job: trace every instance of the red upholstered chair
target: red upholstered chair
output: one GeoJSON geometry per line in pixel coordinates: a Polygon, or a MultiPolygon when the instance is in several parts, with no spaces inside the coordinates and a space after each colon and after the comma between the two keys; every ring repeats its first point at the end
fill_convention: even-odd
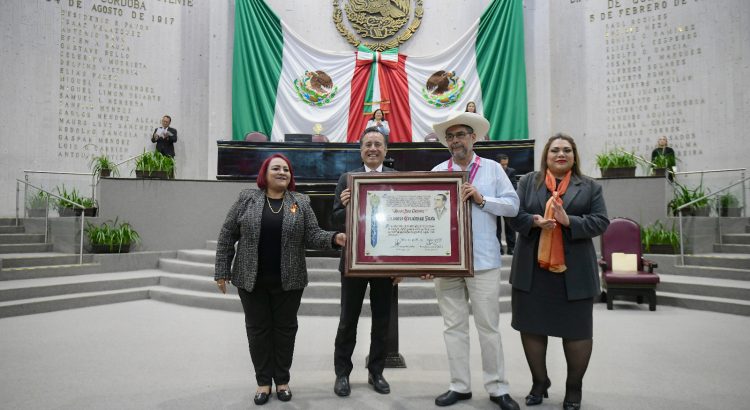
{"type": "Polygon", "coordinates": [[[264,134],[260,132],[257,131],[253,131],[248,133],[245,135],[245,141],[258,142],[266,142],[268,141],[268,137],[264,134]]]}
{"type": "Polygon", "coordinates": [[[314,142],[321,142],[325,143],[329,142],[328,138],[324,135],[320,134],[314,134],[316,135],[312,135],[311,141],[314,142]]]}
{"type": "Polygon", "coordinates": [[[656,308],[656,287],[660,280],[658,275],[653,273],[653,269],[657,267],[656,263],[642,258],[640,227],[636,222],[626,218],[614,218],[601,238],[601,250],[603,259],[599,261],[602,272],[602,284],[606,291],[607,310],[613,310],[613,301],[616,296],[636,296],[638,303],[642,303],[643,297],[647,297],[649,301],[649,309],[653,312],[656,308]],[[612,253],[618,252],[636,255],[637,265],[637,272],[618,272],[612,270],[612,253]]]}
{"type": "Polygon", "coordinates": [[[439,142],[439,140],[437,136],[434,132],[427,134],[424,139],[425,142],[439,142]]]}

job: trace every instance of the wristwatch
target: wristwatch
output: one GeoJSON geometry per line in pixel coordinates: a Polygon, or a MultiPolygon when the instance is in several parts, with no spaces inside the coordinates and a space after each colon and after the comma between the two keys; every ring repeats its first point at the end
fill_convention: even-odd
{"type": "Polygon", "coordinates": [[[483,209],[486,204],[486,200],[482,195],[482,200],[480,204],[478,204],[478,207],[481,209],[483,209]]]}

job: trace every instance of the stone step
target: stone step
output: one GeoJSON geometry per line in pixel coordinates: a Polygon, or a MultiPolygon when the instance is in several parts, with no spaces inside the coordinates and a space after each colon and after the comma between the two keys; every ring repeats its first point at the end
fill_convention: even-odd
{"type": "Polygon", "coordinates": [[[663,271],[660,269],[656,269],[656,272],[661,276],[666,276],[675,275],[697,277],[714,278],[743,281],[750,281],[750,270],[744,269],[740,269],[702,266],[683,265],[679,266],[675,266],[668,271],[663,271]]]}
{"type": "Polygon", "coordinates": [[[37,234],[15,233],[10,233],[6,234],[0,234],[0,244],[31,244],[44,243],[44,234],[37,234]]]}
{"type": "Polygon", "coordinates": [[[207,240],[206,243],[206,249],[215,251],[216,249],[217,244],[217,240],[207,240]]]}
{"type": "Polygon", "coordinates": [[[16,218],[14,217],[0,217],[0,226],[22,226],[24,221],[20,218],[16,224],[16,218]]]}
{"type": "Polygon", "coordinates": [[[99,263],[86,263],[82,264],[57,265],[49,266],[35,266],[25,267],[7,268],[0,270],[0,281],[19,280],[58,277],[95,274],[102,272],[102,265],[99,263]]]}
{"type": "MultiPolygon", "coordinates": [[[[234,294],[221,294],[170,288],[162,286],[150,287],[149,294],[152,299],[181,305],[238,312],[243,310],[238,296],[234,294]]],[[[340,316],[340,302],[338,298],[327,299],[309,298],[303,295],[302,301],[299,311],[299,316],[340,316]]],[[[440,315],[436,300],[399,300],[399,316],[436,316],[440,315]]],[[[499,297],[500,311],[510,311],[510,297],[499,297]]],[[[368,298],[363,301],[362,315],[367,316],[371,315],[368,298]]]]}
{"type": "Polygon", "coordinates": [[[45,244],[0,244],[0,254],[9,253],[26,253],[43,252],[47,252],[52,251],[54,245],[50,244],[45,244]]]}
{"type": "Polygon", "coordinates": [[[746,225],[745,227],[745,231],[746,233],[750,233],[750,225],[746,225]]]}
{"type": "Polygon", "coordinates": [[[728,234],[722,235],[723,244],[750,244],[750,234],[747,233],[743,234],[728,234]]]}
{"type": "Polygon", "coordinates": [[[680,294],[667,292],[657,292],[657,310],[659,305],[665,305],[698,310],[733,314],[746,316],[750,316],[750,301],[704,296],[680,294]]]}
{"type": "Polygon", "coordinates": [[[0,318],[23,315],[48,312],[85,307],[123,302],[146,299],[149,297],[149,288],[134,288],[130,289],[82,293],[70,294],[0,302],[0,318]]]}
{"type": "Polygon", "coordinates": [[[143,272],[96,274],[84,276],[19,280],[0,282],[0,302],[25,299],[39,298],[80,293],[88,293],[154,286],[159,284],[159,272],[155,270],[148,272],[143,272]]]}
{"type": "Polygon", "coordinates": [[[0,234],[6,234],[21,233],[25,232],[25,230],[24,226],[0,226],[0,234]]]}
{"type": "Polygon", "coordinates": [[[684,294],[750,301],[750,282],[724,279],[695,277],[672,275],[663,275],[657,288],[658,292],[663,292],[675,294],[684,294]]]}
{"type": "Polygon", "coordinates": [[[214,277],[215,268],[213,264],[208,264],[204,263],[187,261],[178,259],[168,258],[159,258],[159,269],[169,272],[203,276],[214,277]]]}
{"type": "Polygon", "coordinates": [[[197,249],[193,250],[182,250],[178,251],[177,258],[183,260],[194,262],[204,263],[212,265],[216,264],[215,263],[215,256],[216,254],[214,250],[206,250],[197,249]]]}
{"type": "Polygon", "coordinates": [[[745,253],[750,254],[750,244],[714,244],[713,247],[714,252],[721,253],[745,253]]]}
{"type": "MultiPolygon", "coordinates": [[[[21,256],[7,257],[0,257],[1,261],[0,269],[5,270],[11,268],[42,266],[69,265],[79,264],[79,255],[75,254],[68,254],[52,253],[48,255],[37,255],[25,257],[21,256]]],[[[83,263],[91,263],[93,260],[93,256],[89,254],[83,254],[83,263]]]]}
{"type": "Polygon", "coordinates": [[[741,269],[750,269],[750,254],[744,254],[736,253],[732,254],[726,253],[715,253],[711,254],[685,255],[685,265],[691,265],[730,268],[741,269]]]}

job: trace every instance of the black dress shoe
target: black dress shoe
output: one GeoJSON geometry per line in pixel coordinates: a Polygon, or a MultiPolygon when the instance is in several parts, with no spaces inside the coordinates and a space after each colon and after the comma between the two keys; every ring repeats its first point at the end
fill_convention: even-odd
{"type": "Polygon", "coordinates": [[[335,394],[341,397],[349,396],[351,392],[349,381],[349,377],[345,375],[343,376],[337,376],[334,386],[334,390],[335,394]]]}
{"type": "Polygon", "coordinates": [[[538,395],[534,394],[534,390],[535,386],[533,386],[529,394],[525,398],[525,402],[527,406],[539,405],[543,402],[543,398],[548,398],[548,390],[551,385],[551,380],[547,379],[544,385],[544,390],[538,395]]]}
{"type": "Polygon", "coordinates": [[[286,402],[290,401],[292,398],[292,394],[291,390],[287,388],[286,390],[277,390],[276,395],[277,393],[277,398],[281,401],[286,402]]]}
{"type": "Polygon", "coordinates": [[[263,405],[267,403],[269,399],[270,395],[269,393],[261,392],[257,392],[254,397],[254,403],[257,405],[263,405]]]}
{"type": "Polygon", "coordinates": [[[375,391],[381,394],[390,394],[390,387],[388,383],[381,374],[377,374],[368,373],[368,383],[373,386],[375,391]]]}
{"type": "Polygon", "coordinates": [[[498,404],[501,409],[506,410],[519,410],[520,408],[518,404],[509,394],[507,394],[500,396],[490,396],[490,400],[498,404]]]}
{"type": "Polygon", "coordinates": [[[438,396],[435,400],[435,404],[442,407],[445,406],[449,406],[454,404],[460,400],[466,400],[471,399],[473,393],[460,393],[450,390],[438,396]]]}
{"type": "Polygon", "coordinates": [[[563,410],[580,410],[581,408],[581,404],[580,402],[576,402],[564,401],[563,404],[563,410]]]}

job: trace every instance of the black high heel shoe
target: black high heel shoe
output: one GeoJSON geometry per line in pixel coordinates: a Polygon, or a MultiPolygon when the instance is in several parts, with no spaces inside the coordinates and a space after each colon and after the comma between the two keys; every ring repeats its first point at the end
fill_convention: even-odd
{"type": "Polygon", "coordinates": [[[257,392],[254,397],[254,403],[257,405],[263,405],[267,403],[269,399],[270,395],[270,393],[262,392],[257,392]]]}
{"type": "Polygon", "coordinates": [[[581,408],[581,404],[580,402],[576,402],[564,401],[563,404],[563,410],[580,410],[581,408]]]}
{"type": "Polygon", "coordinates": [[[276,395],[277,393],[277,398],[281,401],[286,402],[290,401],[292,398],[292,394],[291,390],[288,388],[285,390],[277,390],[276,395]]]}
{"type": "Polygon", "coordinates": [[[551,382],[548,378],[545,383],[544,391],[539,395],[533,394],[534,386],[532,386],[532,389],[529,394],[525,398],[525,402],[527,406],[539,405],[543,402],[543,398],[548,398],[548,390],[551,385],[551,382]]]}

